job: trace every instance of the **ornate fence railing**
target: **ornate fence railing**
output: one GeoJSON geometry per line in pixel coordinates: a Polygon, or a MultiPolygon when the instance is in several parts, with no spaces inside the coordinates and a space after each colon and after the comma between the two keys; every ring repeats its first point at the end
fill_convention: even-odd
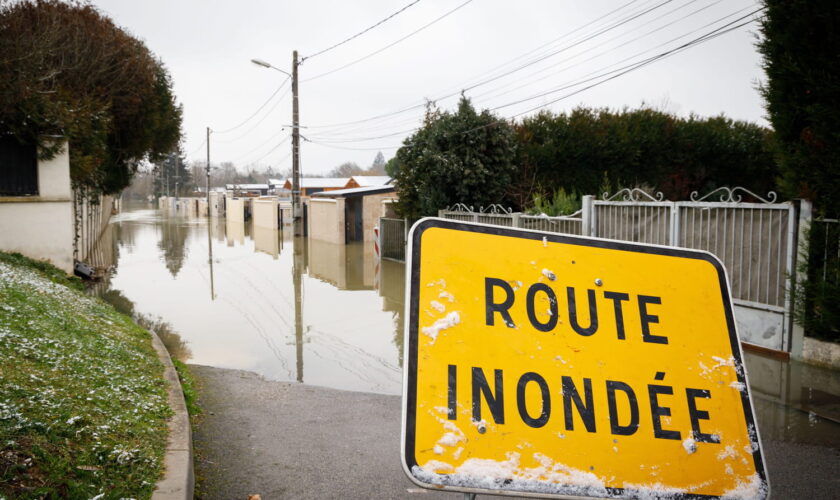
{"type": "Polygon", "coordinates": [[[761,196],[739,187],[732,188],[722,187],[703,196],[693,193],[688,201],[667,201],[661,193],[651,194],[639,189],[624,189],[610,196],[606,192],[600,200],[590,196],[582,196],[582,209],[576,213],[560,217],[536,216],[513,212],[497,205],[476,210],[461,203],[440,211],[439,216],[443,218],[558,233],[614,239],[633,242],[689,248],[710,252],[723,262],[727,270],[731,293],[736,306],[736,316],[744,341],[783,351],[795,349],[791,279],[797,279],[798,242],[804,238],[803,221],[810,220],[810,204],[806,202],[776,202],[776,193],[761,196]]]}

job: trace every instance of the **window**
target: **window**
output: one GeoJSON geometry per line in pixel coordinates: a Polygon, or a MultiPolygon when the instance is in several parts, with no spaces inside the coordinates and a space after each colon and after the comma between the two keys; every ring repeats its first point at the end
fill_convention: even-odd
{"type": "Polygon", "coordinates": [[[37,156],[35,145],[22,145],[13,136],[5,135],[0,137],[0,196],[17,196],[38,195],[37,156]]]}

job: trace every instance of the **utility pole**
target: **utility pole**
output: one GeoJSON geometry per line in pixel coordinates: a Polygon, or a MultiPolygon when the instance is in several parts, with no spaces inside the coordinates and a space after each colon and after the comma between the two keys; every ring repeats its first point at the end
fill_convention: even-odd
{"type": "Polygon", "coordinates": [[[300,145],[298,91],[298,53],[295,49],[293,53],[292,76],[293,112],[292,113],[292,163],[292,206],[293,228],[293,236],[302,236],[302,208],[300,204],[300,145]]]}
{"type": "Polygon", "coordinates": [[[177,152],[172,154],[176,157],[174,158],[175,176],[175,197],[178,198],[179,196],[179,183],[180,177],[179,164],[180,158],[177,152]]]}
{"type": "Polygon", "coordinates": [[[207,226],[208,242],[208,260],[210,272],[211,294],[211,301],[215,299],[213,263],[212,237],[211,232],[211,225],[213,222],[211,217],[210,194],[210,128],[206,127],[206,152],[207,156],[206,173],[207,226]]]}
{"type": "Polygon", "coordinates": [[[206,168],[206,188],[207,210],[208,217],[209,219],[211,211],[210,206],[210,165],[210,129],[208,126],[206,129],[206,161],[207,159],[206,168]]]}

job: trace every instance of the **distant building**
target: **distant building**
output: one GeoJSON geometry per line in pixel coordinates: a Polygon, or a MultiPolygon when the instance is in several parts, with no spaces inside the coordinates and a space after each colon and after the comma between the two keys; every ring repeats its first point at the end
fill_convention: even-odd
{"type": "Polygon", "coordinates": [[[235,196],[248,195],[257,195],[261,196],[268,195],[270,187],[269,184],[226,184],[226,190],[231,194],[235,196]]]}
{"type": "Polygon", "coordinates": [[[385,201],[396,199],[395,187],[391,185],[373,186],[344,189],[321,192],[313,195],[309,201],[308,232],[311,238],[332,243],[348,243],[356,241],[374,241],[373,228],[383,214],[385,201]]]}
{"type": "Polygon", "coordinates": [[[393,179],[388,176],[376,176],[358,175],[351,177],[345,186],[345,188],[357,188],[361,187],[384,186],[393,184],[393,179]]]}
{"type": "MultiPolygon", "coordinates": [[[[316,193],[341,189],[346,188],[349,178],[300,178],[300,195],[302,199],[307,199],[316,193]]],[[[283,188],[290,191],[292,190],[292,179],[287,179],[284,184],[283,188]]]]}

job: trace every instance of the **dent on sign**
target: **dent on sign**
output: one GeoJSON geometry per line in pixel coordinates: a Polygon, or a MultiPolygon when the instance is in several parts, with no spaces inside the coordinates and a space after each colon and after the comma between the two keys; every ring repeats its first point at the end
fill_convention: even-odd
{"type": "Polygon", "coordinates": [[[405,471],[413,481],[424,487],[462,491],[554,496],[674,498],[767,498],[769,487],[754,419],[724,269],[718,260],[708,253],[502,228],[426,218],[415,225],[410,237],[409,321],[407,327],[402,459],[405,471]]]}

